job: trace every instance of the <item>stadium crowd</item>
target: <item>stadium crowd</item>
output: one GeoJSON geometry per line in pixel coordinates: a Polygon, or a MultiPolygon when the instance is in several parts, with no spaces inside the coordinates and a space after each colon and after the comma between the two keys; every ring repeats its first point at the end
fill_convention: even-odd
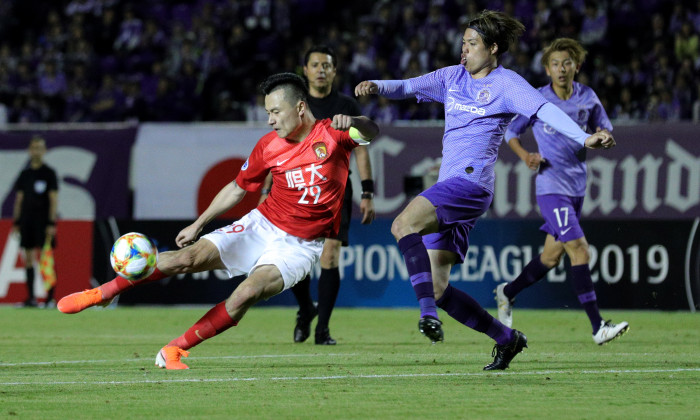
{"type": "MultiPolygon", "coordinates": [[[[590,52],[577,80],[595,89],[613,122],[700,120],[700,2],[649,0],[398,0],[337,2],[328,0],[147,0],[143,1],[113,0],[5,0],[0,3],[0,122],[210,121],[265,121],[267,117],[256,87],[270,73],[301,70],[304,52],[312,45],[322,43],[335,49],[339,62],[336,87],[347,94],[361,80],[408,78],[459,62],[461,36],[466,21],[484,8],[503,10],[525,24],[527,31],[516,48],[505,57],[504,66],[522,74],[535,88],[549,81],[539,60],[542,47],[558,36],[577,38],[590,52]]],[[[379,97],[361,97],[364,114],[381,123],[402,120],[443,119],[443,109],[436,104],[417,104],[413,101],[391,102],[379,97]]]]}

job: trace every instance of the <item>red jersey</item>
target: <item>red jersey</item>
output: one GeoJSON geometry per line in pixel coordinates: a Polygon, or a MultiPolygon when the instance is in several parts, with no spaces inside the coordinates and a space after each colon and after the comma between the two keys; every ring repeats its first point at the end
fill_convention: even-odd
{"type": "Polygon", "coordinates": [[[273,174],[273,184],[268,198],[256,208],[276,226],[288,233],[306,239],[336,236],[340,225],[339,214],[348,177],[349,159],[351,152],[358,144],[350,138],[348,131],[339,131],[330,127],[331,119],[316,121],[312,130],[303,141],[297,143],[280,138],[274,131],[262,137],[256,145],[236,178],[236,183],[242,188],[248,191],[255,191],[260,188],[269,172],[273,174]]]}

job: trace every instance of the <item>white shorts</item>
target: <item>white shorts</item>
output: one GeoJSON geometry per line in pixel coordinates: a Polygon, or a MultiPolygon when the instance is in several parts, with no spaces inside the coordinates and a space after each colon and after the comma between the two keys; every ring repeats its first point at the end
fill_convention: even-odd
{"type": "Polygon", "coordinates": [[[314,264],[318,262],[323,248],[324,239],[308,240],[294,236],[278,228],[262,215],[256,208],[232,224],[216,230],[201,237],[210,241],[217,247],[222,261],[227,268],[228,275],[232,277],[238,275],[250,275],[258,267],[262,265],[275,265],[281,273],[284,281],[284,290],[289,289],[309,274],[314,264]]]}

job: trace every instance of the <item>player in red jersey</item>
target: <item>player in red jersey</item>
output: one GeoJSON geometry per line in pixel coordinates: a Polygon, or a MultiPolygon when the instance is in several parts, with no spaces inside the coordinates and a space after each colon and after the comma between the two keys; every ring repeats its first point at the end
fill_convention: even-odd
{"type": "Polygon", "coordinates": [[[261,299],[267,299],[291,287],[306,276],[321,254],[324,238],[337,234],[340,208],[347,178],[350,152],[359,144],[366,144],[380,131],[374,122],[363,116],[355,117],[339,114],[330,119],[317,121],[308,107],[306,82],[292,72],[272,75],[261,85],[269,124],[274,130],[260,139],[235,180],[222,188],[199,218],[176,236],[176,244],[183,249],[161,253],[154,273],[146,279],[134,282],[119,277],[97,288],[63,297],[57,307],[63,313],[77,313],[88,307],[107,304],[118,294],[136,285],[158,280],[172,275],[218,269],[227,271],[231,277],[242,274],[249,275],[234,291],[230,297],[213,308],[182,335],[163,347],[156,356],[156,366],[169,369],[188,369],[179,359],[188,355],[188,349],[238,324],[248,309],[261,299]],[[247,191],[257,191],[269,172],[273,174],[273,186],[268,198],[264,203],[231,225],[216,230],[195,241],[205,225],[240,202],[247,191]]]}

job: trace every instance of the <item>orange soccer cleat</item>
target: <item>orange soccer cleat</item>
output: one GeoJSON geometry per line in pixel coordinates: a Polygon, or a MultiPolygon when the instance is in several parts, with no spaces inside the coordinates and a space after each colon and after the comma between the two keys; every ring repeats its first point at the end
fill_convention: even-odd
{"type": "Polygon", "coordinates": [[[158,353],[156,357],[155,364],[156,366],[170,370],[178,370],[189,369],[188,366],[180,361],[181,357],[188,357],[189,352],[175,346],[168,345],[162,348],[158,353]]]}
{"type": "Polygon", "coordinates": [[[98,288],[93,289],[88,289],[84,291],[71,294],[64,297],[58,302],[57,307],[59,311],[68,314],[72,314],[80,312],[85,309],[96,305],[105,306],[109,305],[113,299],[103,300],[102,295],[102,291],[98,288]]]}

